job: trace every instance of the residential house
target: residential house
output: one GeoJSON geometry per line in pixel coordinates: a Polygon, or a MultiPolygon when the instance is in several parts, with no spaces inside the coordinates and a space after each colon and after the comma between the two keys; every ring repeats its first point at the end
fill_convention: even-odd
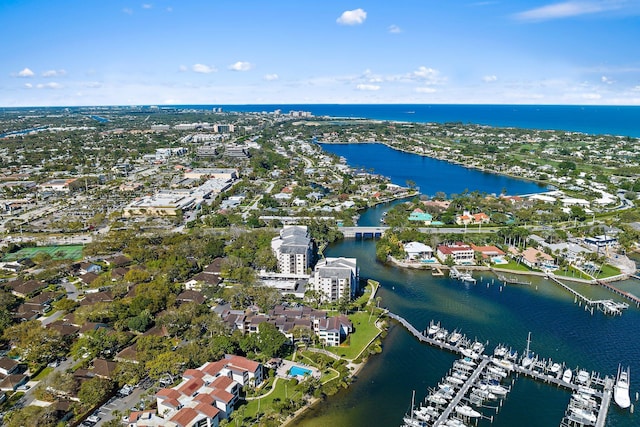
{"type": "Polygon", "coordinates": [[[19,362],[13,359],[4,356],[0,358],[0,374],[4,376],[10,375],[15,373],[19,366],[19,362]]]}
{"type": "Polygon", "coordinates": [[[406,254],[406,258],[410,260],[425,260],[433,258],[433,250],[431,247],[420,242],[409,242],[404,244],[404,250],[406,254]]]}
{"type": "Polygon", "coordinates": [[[522,253],[521,257],[522,263],[531,268],[544,269],[555,268],[554,258],[546,253],[532,247],[528,247],[522,253]]]}
{"type": "Polygon", "coordinates": [[[471,246],[461,242],[457,242],[453,244],[439,245],[438,244],[436,253],[439,260],[444,263],[450,257],[452,258],[454,263],[458,265],[471,265],[475,264],[474,251],[471,246]]]}
{"type": "Polygon", "coordinates": [[[421,209],[417,208],[409,215],[408,220],[411,222],[415,222],[420,223],[424,225],[430,225],[433,219],[432,215],[421,210],[421,209]]]}
{"type": "Polygon", "coordinates": [[[490,222],[490,217],[486,214],[482,212],[473,214],[467,211],[466,211],[461,215],[456,216],[456,224],[461,225],[477,225],[486,224],[490,222]]]}
{"type": "Polygon", "coordinates": [[[483,259],[490,259],[495,262],[498,260],[502,260],[505,254],[506,253],[494,245],[478,246],[470,243],[471,248],[476,252],[479,252],[482,256],[483,259]]]}

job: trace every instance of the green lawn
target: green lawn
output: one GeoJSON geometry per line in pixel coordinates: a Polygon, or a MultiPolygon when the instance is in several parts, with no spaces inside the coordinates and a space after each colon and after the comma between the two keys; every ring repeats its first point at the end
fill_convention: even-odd
{"type": "Polygon", "coordinates": [[[23,258],[32,258],[37,254],[42,252],[47,253],[54,259],[65,259],[78,260],[82,258],[82,253],[83,245],[65,245],[63,246],[49,246],[29,247],[23,248],[16,252],[8,254],[1,260],[6,261],[14,261],[23,258]]]}
{"type": "Polygon", "coordinates": [[[354,332],[349,335],[348,344],[344,344],[338,347],[326,347],[327,350],[339,356],[349,359],[355,359],[364,349],[369,343],[380,331],[375,325],[377,318],[375,315],[371,316],[369,312],[358,312],[349,316],[349,317],[353,324],[354,332]]]}
{"type": "Polygon", "coordinates": [[[236,415],[242,418],[249,417],[253,418],[258,414],[258,406],[262,414],[272,407],[273,400],[277,398],[281,400],[285,400],[285,391],[289,397],[292,392],[294,392],[294,387],[288,384],[288,380],[276,379],[275,387],[274,391],[264,398],[248,401],[247,404],[241,407],[236,415]]]}
{"type": "Polygon", "coordinates": [[[51,372],[55,369],[52,367],[47,366],[38,373],[39,374],[32,378],[31,379],[31,380],[38,381],[42,380],[44,378],[51,372]]]}
{"type": "Polygon", "coordinates": [[[497,268],[510,270],[517,271],[521,271],[528,272],[533,271],[525,265],[521,263],[517,263],[512,260],[510,260],[508,264],[504,264],[496,265],[495,267],[497,268]]]}
{"type": "Polygon", "coordinates": [[[600,279],[618,275],[622,272],[619,269],[614,266],[608,264],[604,264],[600,273],[596,278],[600,279]]]}
{"type": "Polygon", "coordinates": [[[576,278],[588,280],[592,280],[593,278],[584,273],[583,272],[572,267],[569,267],[567,271],[563,269],[558,269],[553,272],[555,276],[571,278],[571,277],[576,278]]]}

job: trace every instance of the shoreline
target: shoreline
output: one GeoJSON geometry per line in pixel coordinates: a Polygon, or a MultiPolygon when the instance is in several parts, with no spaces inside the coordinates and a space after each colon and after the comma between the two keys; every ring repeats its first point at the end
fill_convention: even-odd
{"type": "MultiPolygon", "coordinates": [[[[550,274],[539,271],[521,271],[506,269],[498,267],[488,266],[471,265],[469,266],[454,266],[465,270],[482,271],[487,271],[496,274],[496,272],[512,274],[523,276],[547,277],[550,274]]],[[[433,270],[437,269],[444,270],[449,270],[452,268],[444,264],[436,263],[431,263],[427,264],[401,261],[389,256],[388,261],[395,266],[403,268],[407,268],[421,270],[433,270]]],[[[564,276],[553,276],[566,281],[595,285],[600,281],[608,283],[625,280],[630,278],[630,274],[621,272],[621,274],[601,279],[586,279],[564,276]]]]}

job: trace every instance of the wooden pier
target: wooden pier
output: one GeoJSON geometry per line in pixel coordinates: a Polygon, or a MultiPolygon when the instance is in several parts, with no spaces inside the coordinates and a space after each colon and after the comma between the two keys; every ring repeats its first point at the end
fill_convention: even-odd
{"type": "MultiPolygon", "coordinates": [[[[623,297],[633,302],[636,306],[636,307],[640,308],[640,298],[628,292],[623,291],[603,281],[597,281],[598,284],[606,288],[614,293],[623,297]]],[[[630,276],[632,277],[640,279],[640,277],[633,275],[630,276]]]]}
{"type": "MultiPolygon", "coordinates": [[[[545,366],[549,364],[546,360],[533,363],[527,368],[513,361],[513,368],[509,371],[547,384],[551,384],[568,390],[572,392],[579,392],[582,386],[572,382],[566,382],[561,379],[561,372],[550,374],[545,366]]],[[[485,354],[481,354],[477,360],[478,365],[437,419],[433,422],[432,427],[444,425],[470,389],[475,383],[492,359],[485,354]]],[[[592,372],[587,385],[594,385],[602,388],[602,392],[594,388],[593,395],[601,400],[597,413],[596,427],[604,427],[612,396],[614,381],[611,377],[605,376],[603,380],[598,373],[592,372]]],[[[445,339],[439,340],[426,336],[426,332],[420,331],[405,319],[398,315],[387,311],[387,316],[397,321],[421,342],[461,355],[467,341],[463,338],[455,345],[448,343],[445,339]]]]}
{"type": "MultiPolygon", "coordinates": [[[[623,303],[617,303],[611,300],[591,300],[570,287],[558,280],[554,275],[548,276],[551,281],[559,285],[573,295],[578,300],[585,303],[585,306],[592,307],[596,307],[605,314],[610,315],[615,315],[622,314],[622,310],[628,308],[628,305],[623,303]]],[[[602,286],[617,290],[619,295],[622,292],[611,286],[602,282],[602,286]]],[[[640,303],[639,299],[637,303],[640,303]]]]}

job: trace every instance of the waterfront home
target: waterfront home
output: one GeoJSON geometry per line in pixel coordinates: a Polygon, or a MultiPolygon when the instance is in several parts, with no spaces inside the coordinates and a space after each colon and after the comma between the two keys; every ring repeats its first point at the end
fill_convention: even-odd
{"type": "Polygon", "coordinates": [[[404,245],[404,250],[406,254],[406,258],[409,260],[427,260],[433,258],[433,249],[429,246],[419,242],[409,242],[404,245]]]}
{"type": "Polygon", "coordinates": [[[505,252],[495,246],[491,245],[481,246],[477,246],[473,244],[470,244],[471,248],[476,252],[479,252],[482,256],[483,259],[491,259],[495,263],[506,263],[503,258],[505,254],[505,252]]]}
{"type": "Polygon", "coordinates": [[[342,341],[353,331],[353,326],[351,321],[344,315],[340,315],[323,319],[314,319],[314,330],[322,344],[330,346],[339,346],[342,341]]]}
{"type": "Polygon", "coordinates": [[[475,264],[474,251],[469,245],[461,242],[457,242],[453,244],[438,245],[436,254],[439,260],[443,263],[450,257],[456,265],[471,265],[475,264]]]}
{"type": "Polygon", "coordinates": [[[433,218],[431,214],[423,212],[421,209],[417,208],[409,215],[408,220],[411,222],[417,222],[421,223],[425,225],[430,225],[432,221],[433,218]]]}
{"type": "Polygon", "coordinates": [[[522,263],[531,268],[544,269],[552,269],[556,267],[555,265],[554,258],[550,255],[531,247],[528,247],[522,252],[521,257],[522,263]]]}

